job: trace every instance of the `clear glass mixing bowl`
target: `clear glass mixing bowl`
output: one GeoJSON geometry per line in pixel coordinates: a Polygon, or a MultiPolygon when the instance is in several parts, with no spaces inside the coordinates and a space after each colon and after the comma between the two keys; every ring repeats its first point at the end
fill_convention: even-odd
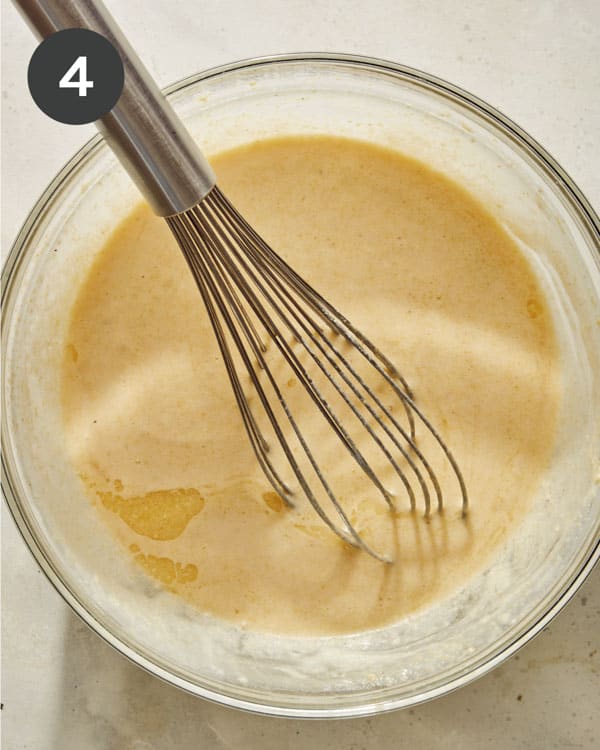
{"type": "Polygon", "coordinates": [[[138,199],[135,189],[101,138],[96,136],[64,168],[37,203],[14,244],[4,269],[3,484],[8,504],[25,539],[45,573],[75,611],[108,642],[148,671],[196,694],[233,706],[276,715],[319,717],[359,716],[411,705],[455,689],[496,666],[537,633],[574,593],[598,558],[600,419],[600,245],[598,220],[578,189],[547,153],[505,117],[465,92],[421,72],[373,59],[327,55],[296,55],[241,62],[194,76],[171,87],[169,97],[207,153],[270,135],[289,133],[335,133],[391,146],[425,161],[465,186],[490,208],[528,256],[551,301],[563,358],[564,396],[558,442],[553,461],[528,516],[487,567],[447,599],[381,630],[324,638],[283,637],[250,632],[191,610],[184,602],[154,586],[122,552],[98,520],[66,456],[62,434],[58,373],[69,311],[78,287],[108,233],[138,199]]]}

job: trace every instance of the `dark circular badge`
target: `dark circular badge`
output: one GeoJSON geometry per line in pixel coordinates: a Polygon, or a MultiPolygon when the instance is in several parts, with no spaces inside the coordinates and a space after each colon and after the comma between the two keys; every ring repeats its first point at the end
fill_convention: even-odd
{"type": "Polygon", "coordinates": [[[28,84],[31,95],[38,107],[53,119],[66,124],[83,124],[95,121],[110,111],[120,97],[124,82],[123,64],[117,51],[110,41],[98,33],[83,29],[67,29],[55,33],[45,39],[35,50],[28,67],[28,84]]]}

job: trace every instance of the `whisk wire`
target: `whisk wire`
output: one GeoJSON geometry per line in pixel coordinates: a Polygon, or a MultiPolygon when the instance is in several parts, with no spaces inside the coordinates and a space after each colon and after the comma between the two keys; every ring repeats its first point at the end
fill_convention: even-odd
{"type": "MultiPolygon", "coordinates": [[[[209,315],[234,393],[240,411],[253,448],[260,465],[272,486],[288,505],[292,505],[289,498],[290,490],[281,478],[269,459],[268,454],[269,446],[258,426],[250,408],[235,367],[222,325],[213,302],[213,297],[219,298],[214,292],[213,285],[207,277],[208,272],[197,252],[188,252],[193,246],[195,234],[182,222],[173,222],[172,227],[175,236],[182,246],[188,248],[184,253],[197,284],[209,315]]],[[[268,401],[264,406],[266,412],[269,413],[268,401]]],[[[256,393],[261,394],[260,383],[256,393]]]]}
{"type": "Polygon", "coordinates": [[[230,342],[241,359],[252,386],[288,464],[308,500],[325,524],[343,539],[380,560],[390,561],[389,557],[374,550],[357,531],[325,477],[267,360],[270,340],[353,460],[384,498],[391,511],[395,509],[394,494],[383,483],[311,373],[293,349],[296,344],[315,366],[317,373],[358,423],[400,480],[409,498],[411,511],[416,509],[416,497],[411,481],[391,451],[397,451],[416,480],[423,497],[426,517],[431,513],[431,497],[425,474],[434,488],[439,512],[443,507],[443,495],[436,473],[417,443],[415,417],[422,424],[444,454],[457,479],[461,495],[463,516],[467,512],[468,500],[464,478],[448,446],[414,400],[413,392],[393,364],[358,330],[284,261],[235,209],[216,186],[200,203],[183,213],[167,218],[201,291],[253,450],[271,485],[288,505],[293,505],[293,491],[270,460],[271,446],[265,437],[239,377],[230,342]],[[265,379],[296,440],[343,527],[333,522],[322,506],[295,455],[261,380],[265,379]],[[408,420],[406,429],[334,340],[339,335],[379,379],[398,399],[408,420]],[[268,335],[265,340],[256,323],[268,335]]]}
{"type": "MultiPolygon", "coordinates": [[[[327,401],[323,396],[308,372],[293,354],[289,345],[285,339],[277,333],[274,338],[280,351],[313,400],[321,410],[331,427],[338,436],[350,454],[379,490],[387,502],[392,505],[390,495],[383,486],[372,468],[335,415],[327,401]]],[[[304,339],[298,330],[284,314],[281,308],[257,276],[238,252],[236,244],[231,242],[218,225],[212,227],[220,235],[221,239],[235,256],[243,269],[296,339],[306,350],[310,351],[304,339]]],[[[245,280],[231,260],[222,250],[218,255],[218,262],[223,264],[239,286],[245,284],[245,280]]],[[[256,304],[256,297],[255,293],[247,292],[247,298],[252,300],[251,305],[256,304]]],[[[264,313],[264,309],[261,304],[259,311],[261,318],[264,313]]],[[[337,388],[338,392],[347,400],[341,389],[337,388]]],[[[261,363],[264,369],[264,362],[261,357],[261,363]]],[[[334,382],[327,373],[330,382],[334,382]]]]}
{"type": "MultiPolygon", "coordinates": [[[[391,416],[377,397],[365,384],[350,365],[335,349],[333,345],[324,334],[322,329],[314,324],[301,306],[294,307],[284,293],[284,288],[270,267],[267,265],[261,268],[262,275],[270,290],[277,298],[291,317],[331,366],[385,432],[415,472],[424,494],[427,512],[430,504],[428,489],[420,472],[409,454],[365,399],[356,386],[348,377],[319,340],[321,338],[333,353],[338,355],[341,361],[382,411],[391,419],[391,416]],[[303,321],[303,316],[312,326],[303,321]],[[318,336],[314,335],[313,330],[317,330],[318,336]]],[[[289,320],[281,315],[281,310],[276,310],[320,370],[326,376],[337,392],[391,464],[403,483],[410,499],[411,509],[415,508],[416,502],[413,489],[404,473],[369,423],[352,402],[344,390],[327,369],[322,359],[308,344],[305,338],[299,334],[297,329],[290,324],[289,320]]],[[[236,238],[242,247],[250,252],[247,239],[241,236],[236,238]]],[[[384,491],[384,497],[393,510],[393,503],[389,492],[384,491]]],[[[410,438],[404,434],[405,439],[410,442],[410,438]]],[[[239,259],[243,264],[243,257],[239,259]]],[[[418,453],[418,448],[413,447],[418,453]]]]}
{"type": "MultiPolygon", "coordinates": [[[[380,491],[387,499],[387,493],[375,473],[343,427],[305,369],[294,356],[287,341],[275,330],[272,335],[278,349],[313,400],[319,407],[331,426],[354,459],[380,491]]],[[[323,475],[275,379],[261,354],[259,354],[259,364],[266,374],[279,402],[283,409],[302,448],[334,508],[344,522],[345,528],[343,532],[327,523],[345,540],[368,551],[381,559],[385,559],[369,548],[357,533],[323,475]]],[[[244,289],[244,293],[253,311],[261,316],[266,315],[263,305],[258,302],[255,294],[246,291],[245,281],[229,257],[222,250],[222,245],[217,241],[211,241],[204,249],[219,268],[226,268],[240,287],[244,289]]],[[[207,227],[205,217],[194,216],[192,220],[201,234],[206,229],[211,240],[215,240],[214,231],[222,242],[229,246],[232,253],[236,250],[219,226],[209,221],[207,227]]],[[[323,512],[312,492],[307,487],[305,477],[296,475],[309,499],[321,517],[323,512]]],[[[281,316],[281,311],[248,267],[247,271],[265,297],[281,316]]],[[[297,466],[294,461],[294,469],[297,474],[297,466]]],[[[296,330],[295,337],[301,338],[296,330]]],[[[250,370],[251,378],[255,377],[250,370]]]]}
{"type": "MultiPolygon", "coordinates": [[[[306,496],[317,513],[330,529],[347,542],[362,549],[381,561],[390,562],[389,558],[373,550],[359,535],[325,479],[284,398],[272,373],[263,359],[262,366],[302,448],[336,511],[344,522],[345,528],[341,529],[333,524],[320,505],[292,453],[251,363],[242,341],[221,295],[225,296],[231,306],[232,302],[228,295],[228,286],[215,271],[220,266],[211,253],[212,245],[210,233],[206,234],[204,224],[188,217],[180,223],[185,227],[188,220],[204,239],[201,250],[209,254],[215,265],[206,263],[190,250],[190,246],[186,243],[184,253],[194,273],[207,307],[236,397],[246,426],[255,435],[256,422],[253,417],[247,418],[249,409],[218,317],[213,302],[217,304],[220,312],[239,352],[257,393],[288,461],[306,496]],[[221,285],[221,293],[217,290],[217,285],[221,285]]],[[[267,466],[271,471],[264,471],[271,484],[288,504],[292,504],[289,499],[290,489],[283,483],[267,457],[268,447],[265,440],[250,440],[262,468],[267,466]]],[[[176,238],[189,241],[195,235],[189,230],[182,233],[178,228],[174,231],[176,238]]],[[[246,338],[250,341],[248,330],[245,326],[244,315],[236,317],[244,330],[246,338]]]]}
{"type": "MultiPolygon", "coordinates": [[[[407,440],[414,447],[415,433],[412,412],[415,413],[436,441],[445,454],[455,473],[460,487],[463,515],[468,511],[468,494],[462,473],[452,453],[437,431],[416,404],[411,390],[406,381],[397,369],[382,352],[357,329],[323,297],[312,287],[270,247],[219,190],[215,188],[215,204],[221,207],[222,211],[234,215],[237,222],[242,225],[272,263],[281,273],[280,278],[291,278],[306,301],[312,301],[312,308],[327,321],[375,367],[409,409],[409,420],[411,424],[411,436],[407,440]],[[394,379],[402,383],[400,389],[394,379]]],[[[436,477],[432,472],[431,477],[435,487],[438,500],[438,509],[442,508],[441,491],[436,477]]]]}
{"type": "MultiPolygon", "coordinates": [[[[411,389],[397,369],[374,345],[324,298],[301,277],[268,245],[219,190],[214,188],[215,203],[222,221],[229,222],[233,232],[238,228],[231,219],[232,215],[253,241],[253,245],[240,233],[236,239],[260,267],[261,277],[272,267],[278,271],[277,279],[272,286],[273,290],[283,298],[280,291],[289,284],[288,277],[292,277],[301,293],[302,298],[318,314],[361,353],[395,391],[407,409],[410,425],[410,437],[356,373],[349,363],[325,336],[324,341],[344,364],[368,394],[391,421],[423,463],[435,489],[439,510],[443,505],[443,499],[438,480],[429,463],[416,445],[413,410],[441,447],[458,477],[464,512],[467,508],[467,492],[461,472],[450,451],[433,426],[415,403],[411,389]],[[403,387],[398,387],[397,379],[403,387]]],[[[244,261],[236,246],[232,244],[231,249],[242,263],[244,261]]],[[[430,511],[425,489],[426,512],[430,511]]],[[[316,357],[317,364],[321,364],[316,357]]]]}

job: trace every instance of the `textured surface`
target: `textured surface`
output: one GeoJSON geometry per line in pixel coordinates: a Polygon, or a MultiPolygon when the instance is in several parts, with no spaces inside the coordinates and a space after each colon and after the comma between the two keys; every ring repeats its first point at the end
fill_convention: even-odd
{"type": "MultiPolygon", "coordinates": [[[[3,558],[3,738],[8,748],[35,750],[149,750],[205,748],[334,748],[380,750],[405,747],[472,748],[595,748],[600,730],[596,708],[599,679],[600,574],[595,574],[547,630],[509,662],[475,684],[431,704],[379,717],[342,722],[302,722],[262,718],[228,710],[187,696],[149,676],[110,649],[73,616],[36,567],[3,506],[2,552],[3,558]]],[[[381,1],[375,5],[353,1],[341,2],[207,0],[200,5],[190,0],[106,0],[162,86],[202,68],[253,55],[306,50],[346,51],[390,58],[446,78],[497,106],[539,140],[568,171],[597,209],[600,204],[600,176],[597,165],[600,101],[599,40],[600,6],[591,0],[572,2],[462,2],[434,3],[381,1]]],[[[25,70],[35,42],[11,5],[2,4],[3,38],[2,246],[5,254],[33,202],[60,166],[94,131],[90,125],[70,129],[48,120],[33,106],[25,88],[25,70]]]]}

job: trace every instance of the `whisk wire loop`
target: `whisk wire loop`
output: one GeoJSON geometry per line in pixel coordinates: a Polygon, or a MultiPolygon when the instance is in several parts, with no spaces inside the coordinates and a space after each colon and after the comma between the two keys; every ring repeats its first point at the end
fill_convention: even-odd
{"type": "Polygon", "coordinates": [[[383,457],[406,491],[412,512],[418,504],[409,474],[414,477],[423,499],[426,517],[431,513],[430,483],[436,498],[438,511],[443,510],[443,493],[436,473],[417,442],[416,423],[420,423],[444,455],[458,483],[463,516],[468,510],[468,498],[464,478],[448,446],[416,403],[409,385],[392,363],[357,329],[278,255],[260,236],[215,186],[201,202],[187,211],[167,218],[201,292],[251,445],[270,484],[289,506],[294,506],[294,491],[275,466],[274,446],[278,446],[306,498],[326,525],[345,541],[388,563],[391,557],[372,548],[357,529],[327,479],[272,368],[270,350],[273,346],[359,469],[379,491],[391,511],[396,510],[396,495],[384,484],[373,464],[373,450],[383,457]],[[370,440],[369,459],[351,433],[347,421],[338,417],[342,408],[370,440]],[[406,417],[407,425],[403,425],[378,390],[386,388],[394,395],[406,417]],[[326,512],[310,479],[310,469],[340,523],[335,523],[326,512]],[[360,359],[356,363],[336,342],[339,336],[360,359]],[[241,383],[238,362],[248,374],[250,390],[241,383]],[[265,418],[276,441],[270,442],[264,435],[265,418]],[[256,396],[263,411],[256,413],[256,396]],[[300,466],[302,454],[308,467],[300,466]]]}

